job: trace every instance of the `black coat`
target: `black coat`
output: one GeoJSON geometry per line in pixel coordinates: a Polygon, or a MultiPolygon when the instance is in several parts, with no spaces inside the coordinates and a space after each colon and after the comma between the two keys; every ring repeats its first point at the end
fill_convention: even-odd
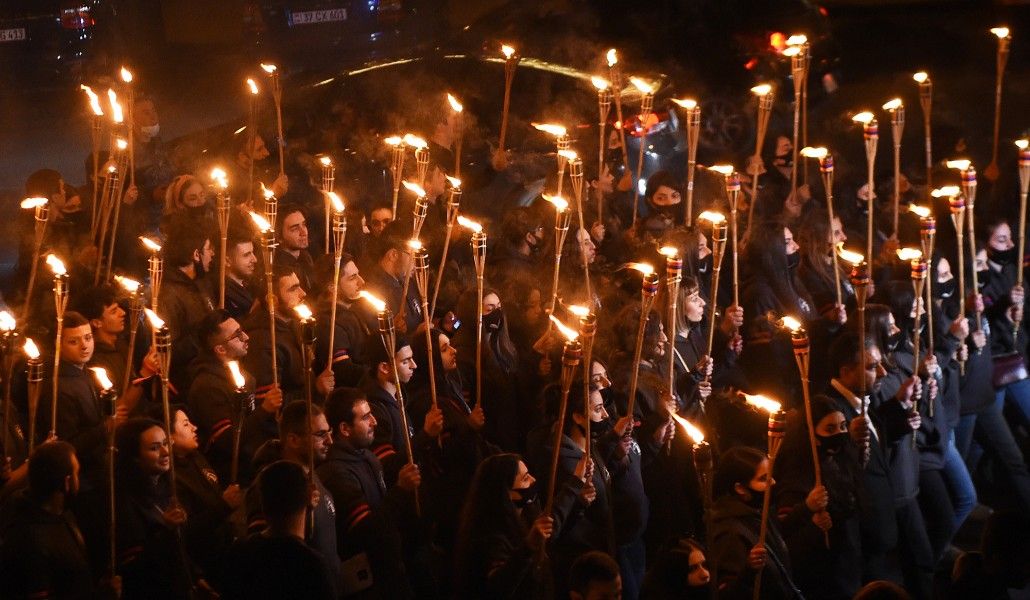
{"type": "MultiPolygon", "coordinates": [[[[59,367],[56,430],[58,438],[73,444],[87,480],[92,480],[89,475],[98,472],[107,442],[107,430],[105,424],[105,410],[98,395],[92,374],[82,367],[63,361],[59,367]]],[[[51,380],[42,382],[37,421],[37,441],[44,439],[50,427],[51,417],[51,380]]]]}
{"type": "MultiPolygon", "coordinates": [[[[747,564],[748,553],[758,542],[761,512],[745,504],[734,496],[724,496],[713,501],[708,522],[708,549],[707,556],[712,579],[718,591],[718,598],[735,599],[751,598],[756,574],[747,564]]],[[[765,544],[768,553],[766,563],[762,571],[761,590],[763,599],[800,598],[792,581],[789,553],[774,519],[769,520],[765,544]]]]}

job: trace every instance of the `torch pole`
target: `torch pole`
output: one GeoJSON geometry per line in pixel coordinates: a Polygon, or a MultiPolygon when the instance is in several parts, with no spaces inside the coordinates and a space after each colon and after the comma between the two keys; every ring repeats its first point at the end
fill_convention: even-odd
{"type": "MultiPolygon", "coordinates": [[[[834,162],[832,155],[828,153],[820,161],[820,171],[825,191],[829,223],[829,228],[832,236],[835,216],[833,202],[834,162]]],[[[831,257],[834,276],[836,299],[838,305],[842,305],[843,301],[839,263],[836,251],[831,249],[831,257]]]]}
{"type": "Polygon", "coordinates": [[[773,93],[771,92],[759,96],[757,119],[757,127],[756,144],[754,158],[755,167],[752,177],[752,197],[748,212],[748,228],[749,230],[754,219],[754,208],[757,203],[760,171],[756,166],[760,163],[769,121],[774,101],[773,93]]]}
{"type": "MultiPolygon", "coordinates": [[[[599,128],[598,166],[597,177],[600,182],[604,168],[604,160],[606,145],[605,141],[606,125],[610,111],[612,99],[612,94],[609,86],[598,90],[599,128]]],[[[598,222],[603,223],[603,198],[598,196],[598,222]]]]}
{"type": "MultiPolygon", "coordinates": [[[[920,217],[920,230],[921,244],[924,258],[925,256],[931,262],[935,246],[936,225],[934,216],[920,217]]],[[[928,320],[927,337],[929,352],[933,353],[934,346],[934,336],[933,301],[932,289],[933,277],[927,277],[925,283],[925,301],[928,320]]],[[[930,416],[933,417],[933,408],[931,403],[930,412],[930,416]]],[[[958,253],[962,253],[962,246],[958,245],[958,253]]]]}
{"type": "Polygon", "coordinates": [[[57,414],[58,406],[59,369],[61,354],[61,345],[64,315],[68,302],[68,276],[64,274],[54,276],[54,298],[56,318],[56,335],[54,358],[54,369],[52,379],[52,390],[49,438],[56,435],[57,414]]]}
{"type": "Polygon", "coordinates": [[[900,105],[891,111],[892,138],[894,150],[893,156],[894,162],[894,178],[893,183],[894,187],[893,210],[893,236],[896,240],[898,232],[900,197],[901,192],[900,187],[901,186],[900,179],[901,174],[900,165],[900,151],[905,120],[905,109],[903,105],[900,105]]]}
{"type": "MultiPolygon", "coordinates": [[[[636,176],[637,180],[642,179],[643,175],[643,161],[649,127],[648,120],[652,113],[654,96],[652,92],[645,92],[643,95],[639,119],[640,119],[641,134],[640,138],[636,176]]],[[[635,181],[633,187],[634,191],[633,212],[632,225],[635,227],[638,217],[638,210],[640,191],[640,187],[635,181]]]]}
{"type": "MultiPolygon", "coordinates": [[[[965,198],[966,207],[965,216],[967,235],[971,264],[975,265],[977,252],[975,232],[975,205],[977,186],[977,176],[975,168],[971,165],[962,172],[962,192],[965,198]]],[[[972,278],[972,289],[979,293],[978,276],[975,268],[970,271],[972,278]]],[[[980,331],[982,311],[976,310],[974,327],[980,331]]],[[[1017,280],[1024,274],[1022,268],[1017,271],[1017,280]]]]}
{"type": "Polygon", "coordinates": [[[557,208],[556,212],[555,231],[555,258],[552,282],[552,288],[550,308],[550,314],[555,314],[558,295],[558,288],[562,251],[568,232],[571,215],[567,208],[557,208]]]}
{"type": "Polygon", "coordinates": [[[30,274],[25,296],[25,305],[23,308],[21,318],[22,322],[28,322],[28,318],[31,312],[32,303],[31,302],[41,256],[42,246],[45,236],[49,213],[49,202],[45,205],[36,207],[34,218],[34,241],[33,260],[30,269],[30,274]]]}
{"type": "MultiPolygon", "coordinates": [[[[313,365],[315,334],[315,319],[311,317],[304,318],[300,318],[302,362],[305,384],[305,400],[308,422],[308,429],[312,428],[314,395],[313,384],[313,365]]],[[[309,475],[313,483],[315,475],[314,443],[308,443],[307,462],[309,475]]],[[[313,512],[309,513],[313,518],[313,512]]]]}
{"type": "Polygon", "coordinates": [[[674,393],[675,387],[675,342],[678,332],[677,309],[682,270],[682,260],[678,255],[666,256],[666,284],[668,296],[668,309],[667,324],[665,328],[668,339],[667,350],[666,354],[668,375],[668,384],[670,393],[674,393]]]}
{"type": "MultiPolygon", "coordinates": [[[[921,257],[911,261],[911,276],[917,305],[922,296],[924,287],[927,277],[928,266],[925,257],[921,257]]],[[[913,329],[913,376],[917,378],[917,385],[922,385],[919,375],[921,341],[918,310],[916,310],[916,323],[913,329]]],[[[912,414],[918,414],[918,400],[913,400],[912,414]]],[[[916,435],[913,431],[911,442],[912,449],[916,449],[916,435]]],[[[927,398],[927,402],[932,406],[932,399],[927,398]]]]}
{"type": "MultiPolygon", "coordinates": [[[[577,209],[580,230],[584,231],[589,238],[590,232],[585,226],[585,221],[583,203],[583,188],[584,180],[583,165],[581,159],[577,158],[569,162],[569,174],[577,209]]],[[[590,307],[594,306],[594,298],[590,278],[589,261],[586,248],[584,244],[578,242],[578,232],[577,235],[577,245],[580,249],[581,259],[583,264],[585,288],[590,307]]]]}
{"type": "Polygon", "coordinates": [[[564,180],[566,169],[570,160],[566,157],[565,152],[569,151],[571,147],[571,139],[566,133],[557,137],[556,142],[556,146],[557,152],[556,156],[557,164],[557,195],[562,196],[564,187],[564,180]]]}
{"type": "Polygon", "coordinates": [[[441,256],[440,265],[434,285],[434,289],[430,306],[430,318],[432,319],[435,314],[435,310],[445,268],[454,226],[458,217],[462,192],[460,187],[451,187],[451,191],[446,209],[446,230],[444,244],[441,256]]]}
{"type": "MultiPolygon", "coordinates": [[[[169,393],[170,386],[169,379],[169,372],[171,361],[171,333],[165,324],[154,329],[156,340],[156,350],[161,363],[162,402],[165,432],[170,446],[172,445],[172,439],[173,423],[171,413],[169,393]]],[[[177,483],[175,473],[175,460],[170,460],[169,481],[172,501],[171,506],[178,506],[177,483]]],[[[170,449],[174,457],[174,447],[170,449]]]]}
{"type": "MultiPolygon", "coordinates": [[[[860,367],[863,374],[867,371],[866,337],[866,316],[865,312],[868,288],[870,280],[868,263],[864,260],[854,265],[851,271],[850,280],[855,292],[859,326],[859,335],[861,351],[860,356],[860,367]]],[[[866,380],[863,375],[860,382],[860,393],[862,397],[860,412],[863,418],[866,416],[866,405],[865,398],[868,393],[866,380]]]]}
{"type": "Polygon", "coordinates": [[[932,93],[933,89],[932,82],[928,76],[924,81],[919,82],[919,97],[924,123],[925,145],[926,179],[927,201],[930,202],[932,188],[932,171],[933,167],[932,152],[931,122],[932,100],[932,93]]]}
{"type": "Polygon", "coordinates": [[[808,335],[804,328],[800,328],[790,334],[792,340],[796,362],[798,366],[802,387],[805,410],[805,414],[808,431],[809,444],[813,462],[815,481],[816,486],[822,486],[821,467],[818,458],[817,446],[812,413],[809,384],[810,343],[808,335]]]}
{"type": "Polygon", "coordinates": [[[226,278],[227,260],[227,248],[228,228],[231,206],[231,202],[230,197],[226,189],[218,185],[216,192],[217,212],[220,237],[219,274],[219,308],[224,309],[225,305],[226,278]]]}
{"type": "Polygon", "coordinates": [[[99,183],[99,154],[101,142],[102,130],[102,120],[100,115],[94,114],[91,119],[92,176],[91,217],[91,232],[95,232],[98,217],[99,201],[98,203],[99,183]]]}
{"type": "MultiPolygon", "coordinates": [[[[757,546],[764,548],[768,529],[768,523],[771,500],[771,493],[773,485],[773,480],[772,476],[776,459],[782,444],[785,434],[787,414],[781,410],[770,413],[768,423],[768,444],[769,478],[763,496],[763,502],[759,536],[757,546]]],[[[753,600],[759,600],[761,596],[762,571],[760,569],[756,575],[753,591],[753,600]]]]}
{"type": "Polygon", "coordinates": [[[470,242],[476,270],[477,290],[477,314],[476,347],[476,390],[475,401],[477,406],[482,406],[482,359],[483,349],[482,345],[483,331],[483,312],[484,278],[486,251],[486,234],[481,231],[476,231],[472,233],[470,242]]]}
{"type": "Polygon", "coordinates": [[[130,292],[129,301],[129,331],[128,348],[124,373],[121,390],[121,395],[125,396],[128,390],[132,380],[132,370],[138,327],[143,310],[142,299],[138,290],[130,292]]]}
{"type": "MultiPolygon", "coordinates": [[[[711,358],[713,351],[718,289],[722,258],[724,253],[727,235],[727,228],[725,222],[713,223],[711,241],[713,257],[712,285],[710,293],[709,312],[709,322],[706,357],[711,358]]],[[[709,381],[707,373],[704,380],[709,381]]]]}
{"type": "Polygon", "coordinates": [[[235,422],[233,424],[233,443],[230,468],[230,484],[238,484],[239,480],[239,463],[243,424],[248,410],[253,400],[245,387],[234,387],[234,400],[236,404],[235,422]]]}
{"type": "Polygon", "coordinates": [[[325,250],[327,254],[330,250],[330,237],[332,230],[332,224],[333,208],[331,198],[328,194],[333,191],[333,187],[335,178],[335,167],[331,160],[327,157],[323,157],[321,162],[322,168],[322,190],[324,197],[324,215],[325,237],[325,250]]]}
{"type": "Polygon", "coordinates": [[[282,91],[279,74],[277,69],[271,73],[271,78],[273,90],[273,98],[276,115],[277,133],[278,160],[279,164],[279,177],[285,176],[284,160],[285,146],[285,141],[283,131],[282,108],[282,91]]]}
{"type": "Polygon", "coordinates": [[[625,173],[629,173],[628,151],[625,138],[625,124],[623,120],[622,100],[623,78],[621,70],[617,63],[609,66],[609,79],[611,83],[612,93],[616,108],[617,123],[625,173]]]}
{"type": "MultiPolygon", "coordinates": [[[[956,234],[958,264],[958,274],[959,314],[964,316],[966,313],[966,294],[964,264],[964,252],[961,251],[964,245],[963,237],[964,221],[966,214],[966,208],[964,198],[960,195],[949,198],[949,205],[956,234]]],[[[965,361],[959,361],[960,373],[964,374],[965,361]]]]}
{"type": "Polygon", "coordinates": [[[543,514],[549,516],[553,515],[553,507],[556,491],[558,465],[568,403],[568,399],[575,369],[579,365],[582,354],[582,344],[577,340],[570,340],[565,343],[562,359],[562,367],[560,383],[561,387],[561,399],[555,429],[552,450],[546,501],[543,514]]]}
{"type": "Polygon", "coordinates": [[[1004,73],[1007,63],[1011,38],[1008,34],[998,38],[998,43],[996,59],[996,74],[995,107],[992,152],[992,160],[985,173],[992,181],[997,179],[998,173],[997,161],[1000,130],[1001,109],[1004,73]]]}
{"type": "Polygon", "coordinates": [[[712,499],[712,485],[713,463],[712,449],[708,442],[703,440],[694,445],[692,449],[693,453],[693,460],[703,501],[703,505],[706,510],[711,507],[712,499]]]}
{"type": "MultiPolygon", "coordinates": [[[[1020,204],[1018,242],[1018,253],[1017,286],[1023,285],[1027,209],[1028,189],[1030,189],[1030,147],[1021,147],[1018,161],[1019,169],[1020,191],[1020,204]]],[[[1016,333],[1021,323],[1015,323],[1016,333]]],[[[971,223],[972,215],[971,209],[969,215],[971,223]]]]}
{"type": "Polygon", "coordinates": [[[403,175],[403,169],[406,156],[406,150],[403,142],[399,142],[391,148],[392,159],[391,162],[391,170],[393,187],[392,188],[392,210],[391,219],[396,219],[397,215],[399,196],[399,192],[403,175]]]}
{"type": "Polygon", "coordinates": [[[334,276],[331,296],[330,319],[329,331],[327,365],[332,368],[335,349],[335,330],[337,317],[339,290],[339,280],[347,226],[346,214],[344,210],[338,211],[334,210],[332,216],[332,232],[334,247],[333,253],[334,267],[334,276]]]}
{"type": "Polygon", "coordinates": [[[274,228],[270,228],[266,231],[261,232],[261,240],[263,251],[264,267],[266,279],[266,300],[270,331],[272,384],[274,389],[279,387],[279,378],[277,354],[276,317],[276,299],[275,284],[273,272],[273,261],[274,251],[276,246],[274,228]]]}
{"type": "Polygon", "coordinates": [[[0,335],[0,344],[3,354],[4,379],[3,396],[3,462],[4,466],[11,459],[10,443],[10,434],[12,426],[11,419],[11,386],[16,355],[16,342],[18,335],[15,329],[3,331],[0,335]]]}
{"type": "MultiPolygon", "coordinates": [[[[108,552],[108,575],[113,579],[116,575],[117,556],[116,531],[117,516],[116,503],[115,466],[116,458],[115,427],[108,427],[106,434],[107,449],[106,449],[108,497],[108,533],[109,537],[108,552]]],[[[106,416],[113,419],[116,413],[117,401],[117,394],[113,386],[100,391],[100,399],[102,410],[107,412],[106,416]]]]}
{"type": "Polygon", "coordinates": [[[502,108],[502,115],[498,149],[503,152],[505,149],[505,145],[512,85],[517,65],[521,58],[521,56],[514,52],[510,56],[506,57],[504,64],[504,94],[502,108]]]}
{"type": "Polygon", "coordinates": [[[41,387],[43,376],[43,361],[41,356],[30,356],[27,361],[28,403],[28,422],[29,426],[28,445],[29,457],[35,448],[38,407],[42,390],[41,387]]]}
{"type": "Polygon", "coordinates": [[[738,257],[738,244],[739,240],[738,227],[738,205],[740,190],[740,181],[739,174],[735,171],[725,177],[725,187],[729,203],[730,213],[730,226],[732,239],[733,295],[733,302],[735,306],[739,306],[739,280],[738,257]]]}
{"type": "Polygon", "coordinates": [[[429,313],[428,282],[428,253],[424,248],[420,248],[414,252],[413,261],[413,269],[417,287],[422,298],[424,332],[426,343],[428,375],[432,409],[437,409],[438,403],[435,375],[435,368],[433,360],[433,346],[438,342],[433,340],[431,332],[432,326],[429,313]]]}
{"type": "Polygon", "coordinates": [[[791,56],[791,67],[794,96],[792,151],[793,157],[791,168],[791,193],[796,196],[798,187],[797,180],[800,126],[801,104],[801,98],[804,87],[804,81],[806,66],[805,52],[803,48],[798,48],[798,52],[791,56]]]}
{"type": "Polygon", "coordinates": [[[584,361],[583,373],[584,395],[583,413],[585,417],[585,428],[584,455],[592,456],[591,446],[592,442],[591,429],[592,423],[590,406],[592,370],[592,352],[594,339],[596,332],[596,317],[592,310],[580,318],[580,334],[579,338],[582,342],[584,361]]]}
{"type": "Polygon", "coordinates": [[[867,161],[867,236],[866,259],[872,265],[873,257],[874,221],[875,217],[875,185],[874,172],[878,141],[878,122],[874,118],[862,128],[867,161]]]}
{"type": "Polygon", "coordinates": [[[643,274],[641,293],[641,309],[634,351],[626,414],[632,421],[634,413],[636,394],[638,386],[639,372],[644,334],[647,321],[657,293],[659,284],[659,276],[653,272],[643,274]]]}

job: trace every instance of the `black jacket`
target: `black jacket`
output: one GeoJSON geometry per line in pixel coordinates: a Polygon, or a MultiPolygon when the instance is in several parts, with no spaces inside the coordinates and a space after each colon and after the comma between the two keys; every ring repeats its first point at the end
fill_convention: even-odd
{"type": "MultiPolygon", "coordinates": [[[[302,398],[305,391],[305,377],[299,333],[296,329],[294,322],[276,311],[276,355],[279,386],[283,393],[284,404],[294,399],[302,398]]],[[[268,313],[263,308],[253,312],[243,327],[250,338],[248,353],[241,363],[256,379],[255,393],[261,398],[273,385],[271,334],[268,313]]]]}
{"type": "MultiPolygon", "coordinates": [[[[336,387],[357,387],[365,370],[366,343],[370,333],[366,317],[357,312],[357,303],[349,304],[339,300],[337,307],[332,353],[332,363],[336,387]]],[[[329,345],[329,330],[331,319],[331,305],[322,305],[317,316],[314,365],[314,373],[320,373],[325,369],[330,352],[329,345]]]]}
{"type": "MultiPolygon", "coordinates": [[[[107,433],[104,416],[106,412],[97,393],[93,376],[82,367],[63,361],[59,367],[56,431],[58,438],[72,444],[82,465],[82,472],[87,475],[98,472],[106,445],[107,433]]],[[[42,382],[42,392],[40,396],[37,421],[37,438],[44,439],[49,429],[51,420],[51,380],[42,382]]]]}
{"type": "Polygon", "coordinates": [[[170,332],[173,351],[171,355],[172,361],[169,377],[177,389],[185,389],[189,388],[188,381],[187,367],[199,351],[200,345],[195,335],[196,328],[205,315],[215,308],[205,279],[191,279],[178,268],[166,268],[160,288],[158,314],[165,322],[170,332]]]}
{"type": "MultiPolygon", "coordinates": [[[[707,555],[710,572],[720,599],[752,598],[756,572],[747,565],[748,554],[758,541],[760,525],[760,511],[750,507],[735,497],[723,496],[713,502],[708,524],[708,550],[707,555]]],[[[762,571],[761,590],[763,598],[771,599],[786,598],[801,598],[793,585],[788,551],[773,518],[768,523],[765,545],[768,552],[767,559],[762,571]]]]}
{"type": "Polygon", "coordinates": [[[232,510],[222,497],[222,489],[218,476],[201,453],[197,451],[185,457],[175,456],[177,490],[179,499],[187,513],[188,518],[182,529],[183,538],[189,555],[204,573],[212,572],[218,561],[233,541],[232,526],[228,519],[232,510]]]}

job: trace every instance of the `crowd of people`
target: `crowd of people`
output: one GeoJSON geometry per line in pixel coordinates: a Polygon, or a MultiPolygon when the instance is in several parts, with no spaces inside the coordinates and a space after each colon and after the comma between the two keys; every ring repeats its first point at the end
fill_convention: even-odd
{"type": "MultiPolygon", "coordinates": [[[[4,465],[0,503],[0,596],[16,598],[189,598],[748,598],[759,585],[761,598],[1001,598],[1030,579],[1030,477],[1026,465],[1030,396],[1021,270],[1014,159],[1003,159],[997,183],[980,180],[973,251],[957,243],[946,197],[930,198],[924,172],[907,166],[896,187],[890,168],[877,164],[875,189],[868,189],[859,136],[827,138],[839,174],[831,208],[816,166],[798,164],[790,130],[770,130],[765,157],[733,156],[745,181],[736,211],[739,239],[713,253],[712,225],[696,217],[703,209],[731,213],[721,174],[699,169],[689,215],[682,172],[659,170],[648,175],[638,204],[614,133],[598,173],[586,160],[581,198],[569,173],[544,176],[543,192],[567,198],[573,212],[567,236],[555,236],[556,207],[539,193],[520,206],[497,183],[530,190],[524,178],[509,177],[520,151],[493,151],[461,127],[441,94],[426,92],[423,128],[430,158],[422,184],[429,207],[418,236],[430,259],[429,303],[413,275],[414,196],[364,192],[360,181],[343,188],[347,229],[339,255],[326,225],[321,169],[307,152],[316,139],[289,146],[279,169],[275,139],[257,132],[234,136],[220,162],[193,156],[185,169],[160,138],[155,102],[140,94],[133,115],[136,173],[122,189],[111,252],[90,228],[95,205],[93,157],[86,158],[86,177],[42,168],[27,179],[25,196],[47,198],[49,211],[41,251],[36,251],[32,211],[25,211],[19,265],[3,292],[21,335],[5,336],[4,465]],[[928,261],[930,294],[917,296],[897,248],[921,246],[919,219],[908,207],[930,202],[937,217],[936,249],[928,261]],[[467,232],[450,221],[457,165],[463,182],[460,212],[483,223],[488,240],[482,289],[467,232]],[[106,262],[149,289],[143,302],[164,320],[171,345],[170,358],[106,262]],[[597,319],[590,359],[570,368],[560,323],[578,330],[583,306],[597,319]],[[767,414],[747,404],[745,393],[776,399],[788,413],[786,432],[774,462],[768,456],[767,414]],[[868,300],[860,314],[847,262],[831,260],[838,245],[862,252],[870,242],[868,300]],[[70,301],[58,320],[44,257],[52,253],[65,261],[70,301]],[[810,371],[802,376],[784,316],[798,319],[810,339],[810,371]],[[641,302],[641,272],[630,263],[650,263],[662,278],[654,305],[641,302]],[[20,338],[31,338],[43,353],[43,381],[27,376],[20,338]],[[961,551],[952,542],[970,520],[983,529],[982,546],[961,551]],[[251,211],[271,219],[276,243],[270,265],[251,211]],[[683,264],[675,299],[663,280],[669,247],[683,264]],[[232,199],[223,254],[215,199],[224,192],[232,199]],[[395,335],[386,337],[366,291],[386,302],[395,335]],[[216,163],[228,173],[228,192],[211,186],[208,171],[216,163]],[[115,383],[114,402],[92,375],[101,366],[115,383]],[[707,448],[688,437],[684,419],[704,432],[707,448]],[[159,242],[157,255],[138,244],[141,233],[159,242]],[[257,182],[265,183],[277,207],[272,215],[257,182]],[[164,260],[159,287],[154,285],[153,257],[164,260]],[[295,310],[302,303],[314,313],[314,326],[295,310]],[[243,386],[232,378],[231,362],[241,366],[243,386]],[[34,261],[39,275],[27,290],[34,261]]],[[[390,179],[388,146],[366,158],[390,179]]],[[[585,157],[598,154],[585,139],[572,142],[585,157]]],[[[933,181],[958,180],[942,164],[933,181]]],[[[411,157],[403,178],[419,179],[411,157]]],[[[318,138],[343,140],[347,132],[331,131],[318,138]]]]}

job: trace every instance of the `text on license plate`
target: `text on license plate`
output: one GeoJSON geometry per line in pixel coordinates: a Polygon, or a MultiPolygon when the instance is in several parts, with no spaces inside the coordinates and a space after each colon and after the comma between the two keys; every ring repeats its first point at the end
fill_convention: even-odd
{"type": "Polygon", "coordinates": [[[0,42],[16,41],[25,40],[26,38],[26,30],[23,28],[13,28],[9,29],[0,29],[0,42]]]}
{"type": "Polygon", "coordinates": [[[345,21],[347,18],[347,11],[343,8],[338,9],[333,9],[291,12],[289,22],[290,26],[345,21]]]}

